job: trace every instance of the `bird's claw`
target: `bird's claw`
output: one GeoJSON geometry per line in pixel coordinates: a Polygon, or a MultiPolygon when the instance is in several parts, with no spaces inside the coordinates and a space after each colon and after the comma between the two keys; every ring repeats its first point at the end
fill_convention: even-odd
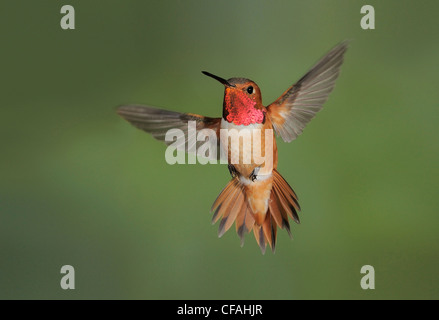
{"type": "Polygon", "coordinates": [[[229,172],[233,179],[234,178],[238,175],[238,173],[236,169],[233,165],[229,164],[228,165],[229,172]]]}
{"type": "Polygon", "coordinates": [[[252,172],[249,177],[253,183],[256,179],[257,181],[257,175],[259,171],[259,168],[255,168],[252,172]]]}

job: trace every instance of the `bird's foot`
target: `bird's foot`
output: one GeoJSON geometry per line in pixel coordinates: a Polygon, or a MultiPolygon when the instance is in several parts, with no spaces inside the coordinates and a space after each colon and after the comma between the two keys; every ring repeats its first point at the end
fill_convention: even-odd
{"type": "Polygon", "coordinates": [[[259,171],[260,168],[258,167],[254,169],[250,175],[249,178],[253,183],[256,179],[257,181],[257,175],[259,171]]]}
{"type": "Polygon", "coordinates": [[[228,165],[229,172],[233,179],[234,178],[238,175],[238,173],[236,169],[233,165],[229,164],[228,165]]]}

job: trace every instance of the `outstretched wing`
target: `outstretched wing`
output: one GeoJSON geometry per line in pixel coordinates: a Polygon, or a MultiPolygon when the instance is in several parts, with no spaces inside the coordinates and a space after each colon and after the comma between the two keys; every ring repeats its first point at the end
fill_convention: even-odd
{"type": "Polygon", "coordinates": [[[302,132],[306,125],[322,108],[330,93],[333,89],[342,64],[344,55],[349,44],[345,41],[335,47],[328,53],[296,83],[289,88],[274,102],[268,106],[268,114],[275,130],[282,138],[285,142],[289,142],[297,138],[302,132]]]}
{"type": "MultiPolygon", "coordinates": [[[[168,145],[174,145],[178,150],[182,150],[191,152],[197,150],[200,146],[208,143],[212,143],[212,150],[216,150],[218,154],[219,134],[221,118],[215,118],[205,117],[197,114],[183,113],[165,110],[147,106],[133,105],[122,106],[117,109],[117,113],[136,127],[149,133],[156,139],[163,142],[168,145]],[[174,135],[170,134],[166,140],[167,132],[172,133],[171,129],[178,129],[178,132],[184,134],[184,139],[168,139],[174,135]],[[212,129],[203,131],[203,135],[200,135],[200,131],[204,129],[212,129]]],[[[217,159],[218,155],[211,158],[217,159]]]]}

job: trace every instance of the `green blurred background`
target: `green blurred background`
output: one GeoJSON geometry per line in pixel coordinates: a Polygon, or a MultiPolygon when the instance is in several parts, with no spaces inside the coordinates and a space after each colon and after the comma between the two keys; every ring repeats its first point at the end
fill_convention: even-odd
{"type": "Polygon", "coordinates": [[[1,62],[0,255],[0,298],[49,299],[439,299],[439,199],[439,139],[438,40],[437,1],[390,0],[382,1],[321,0],[303,1],[4,1],[0,5],[1,62]],[[226,165],[168,165],[164,159],[165,146],[118,117],[114,109],[120,104],[143,103],[179,111],[221,116],[223,87],[200,73],[203,69],[227,78],[235,76],[251,78],[260,85],[265,105],[273,101],[334,45],[345,39],[352,39],[337,85],[324,108],[296,141],[289,144],[279,141],[279,170],[298,193],[302,207],[301,225],[292,225],[293,240],[283,231],[279,233],[276,253],[262,255],[251,233],[242,248],[233,227],[219,240],[216,226],[211,226],[211,204],[230,178],[226,165]],[[61,265],[73,265],[76,272],[76,290],[60,289],[61,265]],[[76,30],[60,29],[61,8],[65,3],[75,6],[76,30]],[[376,30],[362,30],[360,9],[365,3],[375,6],[376,30]],[[360,268],[367,264],[375,267],[375,290],[362,290],[360,268]]]}

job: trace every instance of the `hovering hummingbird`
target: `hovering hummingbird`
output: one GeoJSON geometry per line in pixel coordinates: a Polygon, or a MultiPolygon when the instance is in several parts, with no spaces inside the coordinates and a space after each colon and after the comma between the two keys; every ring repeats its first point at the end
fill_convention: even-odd
{"type": "MultiPolygon", "coordinates": [[[[225,86],[222,117],[212,118],[190,113],[180,113],[147,106],[130,105],[118,107],[117,113],[137,127],[153,135],[153,137],[169,145],[165,138],[167,130],[175,128],[180,129],[187,133],[188,122],[195,121],[197,133],[203,129],[213,129],[218,138],[215,142],[219,148],[224,147],[224,142],[220,138],[220,130],[225,129],[231,130],[258,129],[263,132],[270,128],[274,138],[273,130],[286,142],[290,142],[299,136],[307,124],[323,106],[334,86],[339,73],[348,44],[343,41],[330,51],[301,78],[284,92],[277,100],[265,107],[262,103],[261,91],[254,81],[244,78],[231,78],[227,80],[204,71],[202,73],[219,81],[225,86]]],[[[298,223],[300,208],[297,195],[277,170],[278,155],[277,154],[276,139],[265,139],[262,133],[261,143],[253,148],[264,148],[266,143],[271,143],[269,150],[273,153],[271,166],[262,166],[258,163],[232,163],[231,158],[234,152],[233,147],[226,144],[228,160],[228,168],[232,178],[216,199],[211,209],[214,223],[221,219],[218,232],[220,237],[235,223],[237,232],[243,245],[244,235],[252,230],[263,254],[268,243],[274,253],[278,226],[286,230],[291,238],[289,218],[298,223]]],[[[240,159],[247,148],[240,145],[240,159]]]]}

